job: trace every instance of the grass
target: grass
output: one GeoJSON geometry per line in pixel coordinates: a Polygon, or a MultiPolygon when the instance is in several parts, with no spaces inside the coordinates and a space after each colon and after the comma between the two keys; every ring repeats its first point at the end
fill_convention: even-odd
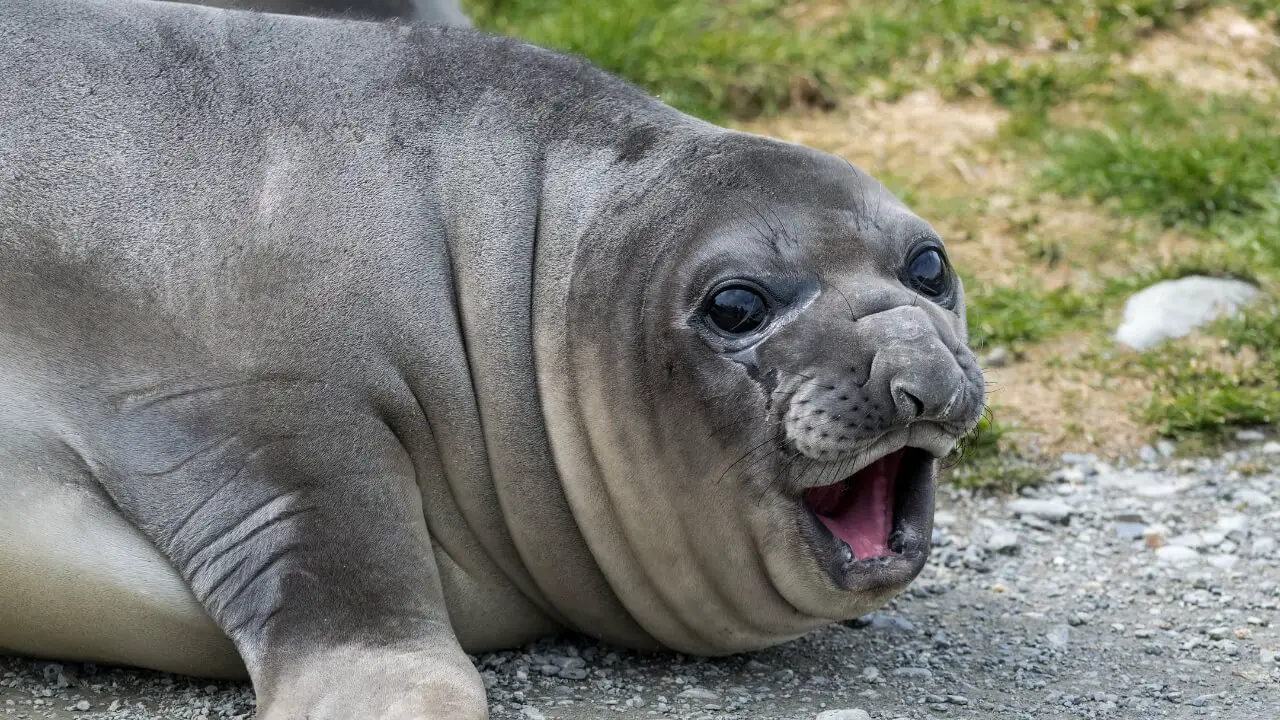
{"type": "Polygon", "coordinates": [[[1047,291],[1037,287],[1031,279],[1024,279],[1008,285],[966,283],[967,316],[971,345],[979,348],[999,346],[1011,346],[1040,341],[1061,333],[1088,324],[1103,309],[1098,297],[1062,289],[1047,291]]]}
{"type": "Polygon", "coordinates": [[[1046,140],[1052,161],[1044,176],[1047,186],[1066,195],[1084,195],[1096,201],[1115,202],[1125,212],[1157,215],[1167,225],[1189,222],[1205,225],[1223,215],[1246,215],[1262,209],[1280,170],[1280,123],[1275,122],[1274,108],[1263,109],[1243,99],[1202,98],[1155,89],[1145,83],[1129,83],[1092,102],[1107,109],[1104,127],[1076,127],[1050,131],[1046,140]]]}
{"type": "Polygon", "coordinates": [[[977,427],[964,438],[953,455],[944,465],[943,471],[948,482],[954,486],[973,489],[1015,492],[1022,487],[1037,484],[1044,473],[1042,468],[1010,451],[1004,439],[1010,429],[997,421],[993,415],[987,414],[981,418],[977,427]]]}
{"type": "MultiPolygon", "coordinates": [[[[1067,332],[1088,334],[1102,348],[1126,296],[1153,281],[1194,273],[1248,278],[1263,288],[1263,301],[1243,316],[1204,328],[1205,339],[1171,343],[1141,356],[1099,352],[1085,370],[1106,376],[1127,373],[1150,381],[1151,395],[1132,412],[1156,432],[1188,442],[1217,441],[1239,427],[1280,422],[1280,100],[1214,95],[1129,74],[1124,60],[1155,32],[1177,29],[1212,5],[1230,5],[1270,27],[1280,27],[1275,0],[636,0],[622,4],[589,0],[463,0],[478,26],[584,56],[689,113],[724,124],[809,107],[828,109],[857,94],[885,100],[917,88],[937,88],[945,99],[987,101],[1010,112],[997,144],[1001,153],[1013,152],[1021,169],[1010,214],[1073,203],[1088,205],[1111,220],[1096,238],[1033,220],[1009,228],[1028,261],[1013,273],[965,279],[971,342],[977,348],[1034,346],[1067,332]],[[1045,274],[1065,268],[1096,276],[1091,284],[1046,284],[1045,274]],[[1171,233],[1183,240],[1176,253],[1158,254],[1155,241],[1171,233]]],[[[985,422],[952,477],[958,484],[1015,487],[1037,474],[1008,451],[1021,428],[985,422]]],[[[917,188],[892,168],[883,178],[907,203],[968,232],[986,232],[994,215],[985,188],[940,199],[934,187],[917,188]]],[[[1090,439],[1096,429],[1076,423],[1080,413],[1063,432],[1090,439]]],[[[1264,59],[1280,74],[1280,50],[1264,59]]]]}
{"type": "Polygon", "coordinates": [[[1162,434],[1172,437],[1198,437],[1222,440],[1235,428],[1280,424],[1280,312],[1274,305],[1269,309],[1257,311],[1214,324],[1207,332],[1221,340],[1220,346],[1211,350],[1178,344],[1170,344],[1142,358],[1141,365],[1156,378],[1155,391],[1144,410],[1146,419],[1157,426],[1162,434]]]}
{"type": "Polygon", "coordinates": [[[896,90],[919,85],[923,69],[959,57],[977,42],[1021,47],[1046,37],[1052,46],[1106,52],[1128,48],[1141,35],[1167,25],[1206,3],[1201,0],[1043,0],[879,0],[796,3],[789,0],[737,0],[729,3],[704,0],[634,0],[618,3],[590,0],[470,0],[463,3],[479,27],[584,56],[601,67],[639,84],[675,107],[707,119],[746,118],[803,104],[826,106],[838,98],[865,88],[872,79],[888,80],[896,90]],[[838,8],[830,17],[807,18],[805,8],[838,8]]]}

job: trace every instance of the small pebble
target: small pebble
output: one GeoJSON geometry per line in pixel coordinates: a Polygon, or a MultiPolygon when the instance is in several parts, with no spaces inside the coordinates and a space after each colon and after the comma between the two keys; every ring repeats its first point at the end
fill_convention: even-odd
{"type": "Polygon", "coordinates": [[[1176,565],[1184,565],[1194,562],[1199,559],[1200,555],[1197,551],[1189,547],[1171,545],[1157,548],[1155,552],[1157,559],[1160,561],[1176,565]]]}
{"type": "Polygon", "coordinates": [[[816,720],[872,720],[868,712],[862,709],[841,709],[823,711],[816,716],[816,720]]]}

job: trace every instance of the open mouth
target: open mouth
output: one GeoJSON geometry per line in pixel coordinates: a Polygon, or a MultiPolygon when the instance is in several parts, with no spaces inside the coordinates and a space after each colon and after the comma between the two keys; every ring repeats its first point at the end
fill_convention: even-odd
{"type": "Polygon", "coordinates": [[[931,524],[933,492],[933,456],[927,452],[916,448],[904,448],[884,455],[856,473],[837,483],[807,489],[803,495],[803,504],[814,521],[815,549],[840,582],[857,566],[907,564],[919,568],[927,557],[931,524]]]}

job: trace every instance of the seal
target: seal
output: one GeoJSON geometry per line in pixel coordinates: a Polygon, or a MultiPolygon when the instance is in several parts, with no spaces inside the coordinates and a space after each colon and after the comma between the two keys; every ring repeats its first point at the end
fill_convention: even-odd
{"type": "Polygon", "coordinates": [[[230,9],[259,11],[258,12],[326,17],[342,17],[361,20],[388,20],[397,19],[411,22],[464,27],[471,27],[471,21],[462,10],[457,0],[174,0],[180,2],[230,9]]]}
{"type": "Polygon", "coordinates": [[[552,632],[574,631],[620,645],[716,656],[767,647],[880,606],[917,576],[929,552],[935,464],[979,418],[985,389],[966,340],[963,292],[937,233],[871,177],[833,155],[696,121],[581,60],[475,30],[284,16],[135,0],[52,0],[18,4],[0,22],[0,270],[0,646],[13,653],[252,679],[262,718],[485,718],[484,685],[466,653],[518,645],[552,632]]]}

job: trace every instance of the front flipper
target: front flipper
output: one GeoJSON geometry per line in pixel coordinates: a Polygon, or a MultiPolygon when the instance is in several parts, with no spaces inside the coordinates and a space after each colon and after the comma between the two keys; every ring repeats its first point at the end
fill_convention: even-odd
{"type": "Polygon", "coordinates": [[[104,484],[118,505],[168,556],[205,608],[236,645],[254,682],[262,720],[426,720],[488,717],[481,678],[460,647],[451,628],[411,459],[387,424],[373,414],[347,411],[306,393],[287,392],[251,410],[243,407],[232,416],[179,414],[182,420],[161,431],[153,422],[142,423],[163,437],[182,431],[181,454],[152,436],[148,447],[134,448],[150,466],[104,484]]]}

